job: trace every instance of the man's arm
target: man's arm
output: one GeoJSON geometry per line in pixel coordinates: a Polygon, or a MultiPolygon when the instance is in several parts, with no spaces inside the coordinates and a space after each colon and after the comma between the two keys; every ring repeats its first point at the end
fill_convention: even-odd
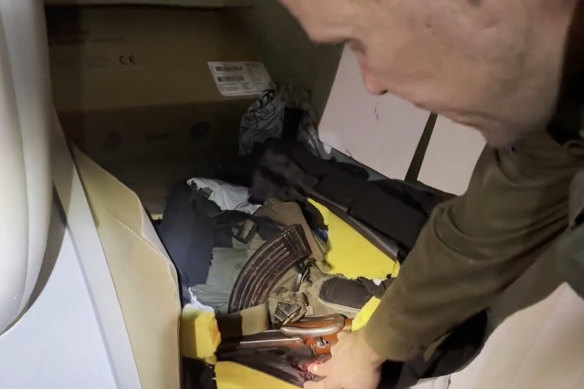
{"type": "Polygon", "coordinates": [[[582,168],[583,161],[569,155],[563,148],[542,132],[530,136],[517,144],[516,151],[485,148],[478,162],[466,194],[439,206],[433,213],[400,271],[400,275],[387,291],[379,307],[364,330],[367,343],[381,356],[389,360],[404,361],[422,352],[433,342],[467,318],[487,307],[494,297],[530,266],[536,258],[567,225],[568,191],[571,179],[578,168],[582,168]]]}

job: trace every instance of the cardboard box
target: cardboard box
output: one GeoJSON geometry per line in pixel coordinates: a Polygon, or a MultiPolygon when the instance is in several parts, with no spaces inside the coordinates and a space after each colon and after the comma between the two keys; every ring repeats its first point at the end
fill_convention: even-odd
{"type": "Polygon", "coordinates": [[[266,70],[258,63],[258,55],[250,39],[241,26],[235,13],[227,10],[201,10],[148,7],[90,7],[92,8],[53,9],[48,11],[48,24],[53,87],[55,104],[67,136],[93,159],[105,166],[131,161],[178,160],[219,161],[236,152],[238,129],[241,116],[256,98],[258,90],[270,83],[266,73],[255,78],[251,89],[220,93],[215,81],[227,79],[211,73],[209,62],[247,62],[236,66],[255,66],[259,73],[266,70]]]}
{"type": "Polygon", "coordinates": [[[84,152],[136,191],[153,212],[161,212],[167,191],[176,181],[198,175],[211,175],[217,163],[236,156],[239,123],[242,115],[256,99],[259,91],[268,86],[270,81],[250,38],[243,28],[234,10],[203,10],[145,6],[130,7],[51,8],[47,10],[51,67],[54,101],[66,135],[84,152]]]}

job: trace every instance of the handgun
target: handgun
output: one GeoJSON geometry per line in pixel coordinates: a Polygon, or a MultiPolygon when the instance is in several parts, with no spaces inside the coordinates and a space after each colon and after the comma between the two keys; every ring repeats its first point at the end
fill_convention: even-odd
{"type": "Polygon", "coordinates": [[[350,332],[353,320],[338,314],[324,316],[306,317],[295,322],[287,324],[279,328],[266,331],[256,334],[233,339],[225,339],[219,347],[218,353],[230,351],[247,350],[279,349],[283,348],[290,349],[309,349],[313,356],[330,355],[332,346],[337,343],[339,332],[350,332]]]}

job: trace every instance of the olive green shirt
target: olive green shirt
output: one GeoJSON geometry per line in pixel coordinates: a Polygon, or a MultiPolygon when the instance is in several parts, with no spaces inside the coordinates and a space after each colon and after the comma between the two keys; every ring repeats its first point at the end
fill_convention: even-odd
{"type": "Polygon", "coordinates": [[[388,360],[405,361],[426,350],[428,346],[466,319],[489,306],[501,292],[526,271],[568,227],[569,189],[576,172],[584,167],[584,158],[580,150],[572,150],[555,142],[544,132],[533,134],[517,143],[514,149],[495,149],[486,147],[477,163],[467,191],[464,195],[439,205],[432,214],[400,271],[400,275],[387,291],[365,330],[367,340],[371,347],[388,360]]]}

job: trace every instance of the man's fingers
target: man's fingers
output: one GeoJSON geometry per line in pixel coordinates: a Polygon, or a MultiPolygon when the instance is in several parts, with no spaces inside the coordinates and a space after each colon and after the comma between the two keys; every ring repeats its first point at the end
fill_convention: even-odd
{"type": "Polygon", "coordinates": [[[325,377],[329,375],[331,371],[331,362],[330,360],[324,363],[314,363],[310,365],[309,366],[309,371],[313,374],[318,376],[325,377]]]}
{"type": "Polygon", "coordinates": [[[341,331],[337,333],[337,339],[340,340],[347,337],[350,333],[351,332],[345,331],[341,331]]]}
{"type": "Polygon", "coordinates": [[[350,334],[351,333],[347,332],[342,331],[342,332],[337,333],[337,338],[336,342],[332,345],[330,355],[331,353],[331,356],[335,355],[335,353],[337,349],[340,345],[350,334]]]}

